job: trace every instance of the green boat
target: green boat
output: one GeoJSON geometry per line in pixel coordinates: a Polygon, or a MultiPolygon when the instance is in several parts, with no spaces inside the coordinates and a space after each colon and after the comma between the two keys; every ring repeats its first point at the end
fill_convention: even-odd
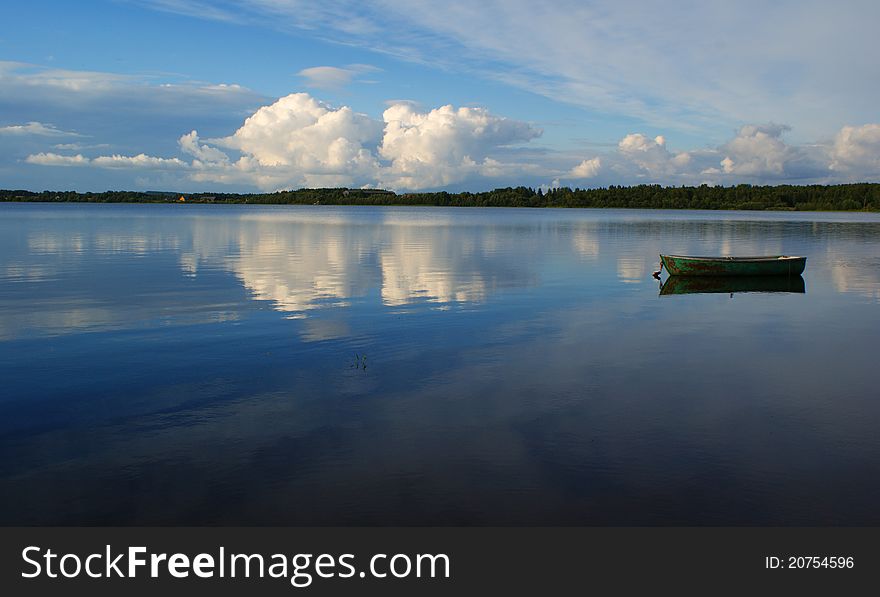
{"type": "Polygon", "coordinates": [[[726,294],[743,293],[805,293],[805,284],[803,279],[800,275],[794,276],[678,276],[672,275],[663,284],[660,291],[661,296],[710,293],[722,293],[726,294]]]}
{"type": "Polygon", "coordinates": [[[661,263],[670,275],[677,276],[798,276],[802,274],[805,268],[806,257],[782,256],[734,257],[703,257],[666,255],[660,254],[661,263]]]}

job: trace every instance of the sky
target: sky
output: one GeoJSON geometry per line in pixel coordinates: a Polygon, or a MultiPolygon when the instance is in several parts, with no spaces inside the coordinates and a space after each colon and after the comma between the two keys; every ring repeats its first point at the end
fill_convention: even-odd
{"type": "Polygon", "coordinates": [[[874,0],[679,1],[662,3],[644,0],[481,0],[405,0],[310,2],[292,0],[95,0],[79,2],[33,0],[0,5],[0,189],[101,191],[115,189],[193,192],[264,192],[305,187],[388,188],[399,192],[428,190],[477,191],[508,186],[589,188],[625,184],[811,184],[880,181],[880,49],[877,42],[880,4],[874,0]]]}

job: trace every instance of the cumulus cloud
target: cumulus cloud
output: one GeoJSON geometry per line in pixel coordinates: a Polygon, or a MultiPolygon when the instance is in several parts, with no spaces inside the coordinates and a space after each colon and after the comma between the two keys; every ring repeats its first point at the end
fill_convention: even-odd
{"type": "Polygon", "coordinates": [[[527,123],[496,116],[482,108],[443,106],[427,112],[420,112],[412,104],[404,103],[390,106],[383,114],[385,128],[379,154],[391,163],[382,173],[384,183],[393,187],[416,189],[440,186],[460,181],[475,173],[491,176],[504,172],[500,162],[487,156],[493,149],[527,141],[539,136],[542,132],[527,123]]]}
{"type": "Polygon", "coordinates": [[[618,143],[615,151],[586,159],[562,175],[561,179],[582,180],[589,179],[595,184],[665,183],[688,175],[696,165],[691,152],[672,152],[668,149],[665,137],[659,134],[653,138],[641,133],[631,133],[624,136],[618,143]]]}
{"type": "Polygon", "coordinates": [[[717,147],[675,152],[668,149],[665,137],[661,135],[652,138],[641,133],[631,133],[621,139],[616,150],[583,162],[560,177],[575,180],[589,177],[594,184],[630,184],[647,182],[671,185],[686,184],[722,184],[784,182],[835,182],[828,175],[829,163],[835,163],[835,168],[842,170],[852,163],[854,178],[868,176],[872,167],[876,168],[880,147],[872,145],[873,133],[869,125],[856,130],[843,129],[839,135],[834,150],[826,144],[791,146],[782,141],[782,135],[791,127],[777,124],[749,125],[740,128],[732,139],[717,147]],[[841,157],[832,162],[831,152],[841,157]]]}
{"type": "Polygon", "coordinates": [[[661,134],[652,139],[640,133],[627,134],[619,143],[618,148],[619,154],[627,159],[630,164],[634,164],[648,175],[654,176],[674,174],[689,164],[691,158],[689,153],[683,152],[672,154],[667,148],[665,139],[661,134]]]}
{"type": "Polygon", "coordinates": [[[201,162],[210,163],[225,163],[229,161],[228,155],[218,149],[202,144],[196,131],[194,130],[189,133],[180,137],[178,141],[181,151],[194,157],[201,162]]]}
{"type": "Polygon", "coordinates": [[[662,135],[651,139],[640,133],[633,133],[625,136],[618,144],[618,149],[623,153],[634,155],[642,154],[646,155],[667,153],[665,145],[665,139],[662,135]]]}
{"type": "Polygon", "coordinates": [[[239,150],[254,157],[261,166],[291,166],[303,171],[342,173],[355,171],[364,166],[372,167],[374,160],[364,145],[375,141],[381,135],[381,127],[366,115],[356,113],[349,107],[333,109],[304,93],[295,93],[282,98],[271,105],[263,107],[245,121],[244,125],[231,136],[219,141],[221,145],[239,150]]]}
{"type": "Polygon", "coordinates": [[[859,127],[844,126],[837,135],[831,150],[831,162],[829,166],[831,170],[859,177],[876,179],[880,174],[880,124],[867,124],[859,127]]]}
{"type": "Polygon", "coordinates": [[[569,171],[567,175],[568,178],[579,179],[586,179],[595,177],[601,169],[601,161],[599,157],[595,157],[591,159],[586,159],[569,171]]]}
{"type": "MultiPolygon", "coordinates": [[[[495,115],[485,108],[444,106],[427,111],[410,102],[395,103],[385,110],[381,121],[346,107],[332,107],[305,93],[293,93],[257,110],[230,136],[202,139],[195,129],[178,137],[178,147],[185,159],[153,156],[143,152],[133,155],[116,154],[93,157],[45,152],[28,154],[25,163],[49,166],[83,166],[119,170],[163,171],[166,178],[208,184],[220,184],[267,190],[304,187],[382,187],[400,191],[440,188],[489,188],[493,185],[530,184],[535,186],[552,179],[554,186],[566,181],[588,180],[590,185],[655,183],[660,184],[721,184],[783,182],[840,182],[880,177],[880,124],[842,127],[833,142],[791,146],[782,139],[789,126],[776,124],[744,125],[726,144],[689,151],[672,151],[663,135],[651,136],[637,132],[624,135],[614,150],[584,158],[538,148],[533,149],[523,146],[542,132],[528,123],[495,115]]],[[[56,144],[56,148],[76,149],[100,145],[56,144]]]]}
{"type": "Polygon", "coordinates": [[[526,123],[495,115],[483,108],[445,106],[425,112],[410,103],[396,104],[386,109],[381,122],[345,106],[334,108],[304,93],[294,93],[258,109],[233,134],[226,137],[203,140],[195,129],[177,138],[180,151],[192,159],[188,162],[175,158],[152,157],[143,153],[134,156],[116,155],[91,158],[64,156],[56,154],[33,154],[26,159],[28,163],[48,165],[77,165],[121,169],[182,170],[193,181],[253,185],[266,190],[285,188],[334,186],[382,186],[395,189],[420,189],[444,186],[474,177],[499,178],[517,171],[534,171],[533,165],[502,160],[496,153],[539,136],[541,131],[526,123]]]}
{"type": "Polygon", "coordinates": [[[36,121],[32,121],[22,125],[12,125],[0,127],[0,135],[19,136],[33,136],[56,137],[80,137],[81,135],[77,133],[61,130],[51,124],[44,124],[36,121]]]}
{"type": "Polygon", "coordinates": [[[347,106],[334,109],[304,93],[295,93],[282,98],[270,105],[260,108],[231,136],[214,141],[219,145],[240,151],[244,156],[235,164],[238,170],[264,188],[278,184],[292,186],[347,186],[373,179],[379,163],[372,150],[381,135],[381,124],[365,115],[355,112],[347,106]]]}
{"type": "Polygon", "coordinates": [[[179,144],[182,151],[194,157],[192,177],[196,180],[222,182],[247,181],[267,189],[302,186],[378,186],[410,190],[437,187],[462,181],[472,176],[499,177],[526,166],[502,161],[491,155],[494,150],[535,138],[541,132],[526,123],[497,116],[482,108],[444,106],[424,113],[411,103],[394,104],[385,111],[382,123],[347,107],[332,108],[303,92],[286,96],[258,110],[232,136],[201,142],[196,131],[180,137],[179,144]],[[242,156],[234,161],[216,146],[238,151],[242,156]]]}
{"type": "Polygon", "coordinates": [[[766,125],[746,125],[741,128],[735,138],[728,142],[722,149],[725,156],[720,163],[725,173],[749,176],[780,176],[785,172],[786,163],[794,158],[794,151],[782,141],[781,136],[791,127],[771,123],[766,125]]]}

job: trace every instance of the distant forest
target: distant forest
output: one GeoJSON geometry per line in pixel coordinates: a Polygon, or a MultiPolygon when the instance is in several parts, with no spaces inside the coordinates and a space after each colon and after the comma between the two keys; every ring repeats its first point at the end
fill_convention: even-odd
{"type": "Polygon", "coordinates": [[[862,183],[858,184],[794,186],[789,185],[771,186],[738,185],[734,186],[665,187],[658,185],[615,186],[593,189],[556,188],[545,191],[526,187],[504,188],[475,193],[428,192],[398,194],[384,190],[331,188],[293,190],[262,194],[198,193],[111,191],[96,193],[80,193],[69,191],[48,191],[0,190],[0,201],[13,202],[184,203],[238,203],[326,205],[400,205],[486,207],[631,208],[732,210],[833,211],[880,211],[880,184],[862,183]]]}

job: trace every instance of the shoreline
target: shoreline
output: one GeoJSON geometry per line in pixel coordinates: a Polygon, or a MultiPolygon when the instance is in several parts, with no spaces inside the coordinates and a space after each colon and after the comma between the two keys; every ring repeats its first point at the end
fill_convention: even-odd
{"type": "Polygon", "coordinates": [[[146,206],[179,205],[183,208],[187,206],[239,206],[244,205],[258,207],[366,207],[386,208],[405,207],[431,209],[435,208],[454,209],[522,209],[541,211],[546,210],[622,210],[672,212],[693,211],[716,212],[793,213],[858,214],[880,214],[880,209],[858,210],[830,209],[753,209],[737,207],[723,208],[691,208],[687,207],[677,208],[647,207],[595,206],[587,207],[575,206],[571,207],[557,206],[528,207],[512,205],[493,205],[489,206],[473,205],[431,205],[408,203],[387,203],[379,204],[345,203],[321,204],[249,202],[245,201],[231,202],[220,201],[179,203],[171,201],[44,201],[27,201],[0,200],[0,204],[21,205],[37,204],[42,205],[76,204],[95,205],[142,205],[146,206]]]}
{"type": "Polygon", "coordinates": [[[853,184],[797,186],[790,185],[768,186],[739,185],[728,187],[664,187],[657,185],[619,186],[591,189],[561,187],[547,190],[524,187],[509,187],[474,193],[470,192],[450,193],[446,191],[398,194],[392,191],[373,189],[325,188],[261,193],[185,193],[158,191],[109,191],[101,192],[0,190],[0,202],[36,203],[210,204],[304,205],[466,207],[633,209],[734,211],[773,211],[780,212],[803,211],[830,212],[880,212],[880,183],[854,183],[853,184]]]}

